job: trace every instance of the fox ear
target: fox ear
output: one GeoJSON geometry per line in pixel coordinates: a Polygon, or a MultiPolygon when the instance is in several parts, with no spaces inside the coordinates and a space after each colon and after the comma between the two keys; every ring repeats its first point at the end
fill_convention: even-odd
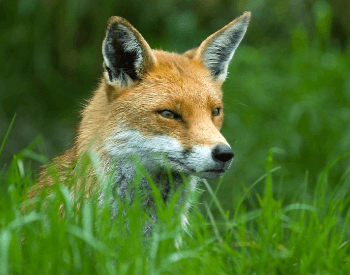
{"type": "Polygon", "coordinates": [[[196,58],[200,60],[205,67],[211,71],[211,74],[215,81],[224,81],[226,77],[229,63],[232,58],[235,51],[245,35],[251,16],[251,12],[246,12],[239,17],[210,36],[199,45],[198,48],[192,49],[184,54],[190,58],[196,58]]]}
{"type": "Polygon", "coordinates": [[[145,73],[152,67],[155,62],[155,58],[149,46],[138,31],[128,22],[124,19],[116,16],[110,18],[107,23],[106,36],[103,42],[102,51],[104,60],[105,76],[109,84],[116,85],[122,87],[130,87],[136,82],[140,81],[145,73]]]}

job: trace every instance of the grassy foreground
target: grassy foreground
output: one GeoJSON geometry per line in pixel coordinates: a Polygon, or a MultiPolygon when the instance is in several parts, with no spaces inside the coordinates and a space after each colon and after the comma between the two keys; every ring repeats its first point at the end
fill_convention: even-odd
{"type": "MultiPolygon", "coordinates": [[[[24,156],[30,154],[28,150],[16,155],[6,171],[1,171],[0,214],[0,274],[193,274],[348,274],[350,269],[349,242],[350,227],[349,222],[350,216],[349,205],[350,199],[348,169],[334,191],[330,191],[328,184],[328,173],[332,166],[350,154],[340,156],[329,164],[322,173],[315,190],[308,192],[307,181],[294,183],[304,186],[305,193],[299,195],[292,204],[284,205],[282,197],[274,197],[273,171],[279,168],[272,168],[273,150],[269,151],[266,160],[266,174],[250,185],[242,188],[240,200],[232,201],[232,213],[224,210],[215,194],[221,182],[213,190],[205,180],[201,187],[211,194],[211,201],[201,201],[206,212],[200,211],[199,205],[194,205],[190,215],[190,225],[187,233],[182,230],[180,224],[181,207],[174,207],[177,195],[170,201],[169,205],[164,204],[157,189],[153,186],[153,194],[157,203],[159,222],[152,236],[144,236],[141,229],[143,224],[149,219],[140,207],[140,201],[137,195],[131,205],[122,202],[116,219],[111,222],[108,204],[102,205],[98,203],[97,195],[85,200],[75,195],[73,200],[67,187],[56,184],[50,192],[49,198],[45,199],[46,191],[34,200],[36,210],[28,210],[24,215],[22,210],[24,191],[26,187],[34,184],[32,171],[23,166],[24,156]],[[258,184],[265,184],[263,195],[252,194],[249,189],[258,184]],[[222,215],[215,218],[210,211],[216,207],[222,215]],[[58,214],[63,206],[65,215],[58,214]]],[[[142,173],[141,171],[134,181],[136,187],[138,178],[142,173]]],[[[84,169],[83,164],[78,172],[82,173],[84,169]]]]}

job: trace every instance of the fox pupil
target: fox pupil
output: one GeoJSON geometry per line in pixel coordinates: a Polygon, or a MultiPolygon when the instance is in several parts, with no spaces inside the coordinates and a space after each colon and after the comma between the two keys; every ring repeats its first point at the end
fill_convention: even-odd
{"type": "Polygon", "coordinates": [[[159,113],[162,117],[170,119],[174,119],[178,121],[181,121],[181,116],[178,114],[169,110],[162,110],[164,111],[160,111],[159,113]]]}
{"type": "Polygon", "coordinates": [[[212,113],[213,116],[219,116],[220,114],[220,108],[216,108],[212,113]]]}

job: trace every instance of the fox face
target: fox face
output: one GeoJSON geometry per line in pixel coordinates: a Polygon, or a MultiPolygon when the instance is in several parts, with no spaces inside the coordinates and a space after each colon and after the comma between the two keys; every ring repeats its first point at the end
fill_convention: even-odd
{"type": "Polygon", "coordinates": [[[105,147],[109,155],[120,158],[124,158],[128,155],[136,156],[138,160],[145,161],[150,160],[153,168],[165,169],[163,157],[167,158],[169,164],[172,170],[179,171],[189,174],[196,174],[200,177],[213,178],[221,176],[231,163],[233,154],[227,142],[219,131],[223,120],[223,106],[221,89],[214,83],[207,83],[211,77],[206,70],[192,64],[187,58],[183,58],[182,62],[173,62],[163,68],[156,68],[147,74],[139,85],[129,91],[125,91],[123,95],[114,99],[111,104],[115,112],[110,126],[114,129],[106,140],[105,147]]]}
{"type": "MultiPolygon", "coordinates": [[[[89,197],[90,192],[102,183],[105,172],[112,176],[111,194],[113,195],[110,202],[112,215],[117,213],[118,206],[115,196],[133,200],[133,190],[130,186],[136,174],[135,160],[143,166],[155,182],[166,202],[173,183],[176,190],[183,182],[182,173],[189,178],[189,185],[180,194],[179,203],[185,205],[181,216],[183,227],[187,222],[186,214],[191,204],[191,197],[187,194],[194,190],[200,178],[214,179],[219,177],[230,167],[234,155],[230,146],[220,132],[224,117],[221,86],[227,75],[228,65],[245,34],[251,17],[250,11],[245,13],[207,38],[196,47],[182,54],[172,53],[151,49],[139,32],[127,21],[119,17],[111,17],[107,23],[106,35],[103,42],[102,47],[104,73],[100,85],[82,111],[76,137],[71,148],[62,155],[52,160],[59,174],[59,179],[63,182],[74,172],[77,161],[86,151],[91,150],[97,157],[99,166],[93,165],[89,168],[86,183],[78,181],[75,188],[81,188],[84,196],[89,197]],[[173,180],[171,185],[168,175],[169,167],[173,180]]],[[[155,207],[149,182],[143,176],[140,181],[139,190],[142,194],[144,205],[153,220],[157,220],[155,207]]],[[[32,199],[43,186],[52,184],[53,180],[45,168],[40,174],[37,188],[29,189],[28,196],[32,199]]],[[[104,203],[106,191],[103,185],[99,195],[99,201],[104,203]]],[[[152,226],[145,225],[144,231],[150,233],[152,226]]]]}
{"type": "Polygon", "coordinates": [[[140,33],[125,20],[119,17],[111,17],[107,24],[106,36],[103,42],[102,49],[104,61],[104,76],[100,87],[82,114],[82,120],[78,132],[77,142],[81,152],[99,131],[96,150],[103,160],[105,170],[117,170],[119,181],[134,176],[134,167],[131,163],[130,155],[142,163],[154,177],[166,172],[166,164],[175,173],[182,172],[188,175],[210,179],[218,178],[230,167],[234,155],[229,145],[220,132],[224,116],[221,86],[226,77],[229,63],[236,49],[243,38],[250,20],[250,11],[245,13],[206,39],[197,47],[182,54],[170,53],[151,49],[140,33]],[[123,165],[115,165],[115,160],[123,165]]]}

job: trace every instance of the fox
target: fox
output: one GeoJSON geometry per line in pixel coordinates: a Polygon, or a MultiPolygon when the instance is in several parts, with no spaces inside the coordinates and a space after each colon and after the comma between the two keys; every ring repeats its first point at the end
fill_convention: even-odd
{"type": "MultiPolygon", "coordinates": [[[[143,166],[158,188],[165,203],[169,198],[171,184],[168,175],[169,168],[176,191],[184,184],[184,174],[188,181],[189,189],[184,189],[179,200],[187,208],[180,220],[184,227],[188,223],[187,214],[191,204],[189,192],[196,189],[201,179],[218,179],[229,169],[233,161],[234,154],[229,144],[220,132],[224,117],[222,84],[227,76],[229,63],[246,32],[251,18],[251,11],[243,14],[211,35],[195,47],[181,54],[159,50],[153,50],[137,30],[125,19],[115,16],[108,19],[106,30],[106,34],[102,44],[103,68],[103,75],[98,87],[82,111],[76,135],[70,148],[60,156],[53,159],[52,163],[57,169],[60,181],[64,182],[83,153],[89,150],[98,158],[98,168],[102,174],[112,174],[113,182],[109,187],[112,194],[122,199],[132,200],[133,194],[129,191],[137,169],[134,158],[143,166]]],[[[140,181],[139,191],[145,195],[143,206],[150,210],[150,217],[156,221],[155,204],[148,180],[143,176],[140,181]]],[[[38,183],[29,196],[34,197],[46,185],[52,185],[54,181],[45,167],[40,173],[38,183]]],[[[102,184],[96,174],[96,166],[89,169],[92,189],[96,189],[102,184]]],[[[112,196],[110,204],[111,213],[116,213],[118,208],[117,200],[112,196]]],[[[98,200],[102,203],[106,198],[106,190],[102,188],[98,200]]]]}

